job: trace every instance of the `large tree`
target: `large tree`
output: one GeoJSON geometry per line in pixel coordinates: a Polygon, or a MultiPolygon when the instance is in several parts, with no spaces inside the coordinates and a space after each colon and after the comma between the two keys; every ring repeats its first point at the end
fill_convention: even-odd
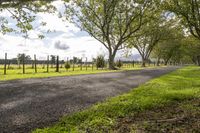
{"type": "Polygon", "coordinates": [[[193,62],[194,63],[200,66],[200,60],[199,56],[200,52],[200,44],[199,40],[195,38],[192,36],[188,36],[188,37],[184,39],[182,43],[183,43],[185,54],[188,55],[193,62]]]}
{"type": "Polygon", "coordinates": [[[167,65],[172,58],[176,56],[177,52],[180,48],[181,44],[180,40],[176,39],[167,39],[169,40],[164,40],[158,43],[153,50],[151,55],[153,58],[157,58],[157,66],[159,66],[160,60],[163,60],[165,65],[167,65]]]}
{"type": "Polygon", "coordinates": [[[167,35],[169,34],[170,28],[173,21],[174,20],[167,20],[167,16],[158,8],[155,13],[152,17],[153,18],[148,18],[148,20],[146,24],[142,27],[138,33],[138,35],[134,37],[129,39],[128,43],[127,43],[129,48],[136,48],[141,56],[142,58],[142,67],[145,67],[146,62],[150,60],[149,59],[151,53],[154,48],[158,43],[160,41],[164,39],[167,39],[167,35]]]}
{"type": "Polygon", "coordinates": [[[169,28],[167,34],[165,34],[165,35],[158,43],[154,48],[152,52],[151,57],[156,58],[157,58],[157,65],[159,65],[161,59],[163,60],[165,65],[167,65],[170,60],[175,54],[176,52],[180,47],[182,43],[182,40],[185,38],[183,32],[182,28],[178,25],[174,25],[173,23],[170,23],[174,26],[170,28],[168,27],[166,28],[169,28]]]}
{"type": "MultiPolygon", "coordinates": [[[[165,0],[165,4],[164,5],[166,9],[176,14],[182,21],[182,24],[186,27],[184,28],[188,28],[191,34],[195,37],[200,40],[200,1],[198,0],[165,0]]],[[[200,59],[200,54],[197,57],[199,61],[200,59]]]]}
{"type": "Polygon", "coordinates": [[[109,69],[115,69],[114,63],[114,59],[116,54],[118,50],[123,48],[123,44],[137,32],[145,22],[144,21],[144,15],[146,11],[150,11],[149,7],[150,8],[154,8],[152,5],[153,1],[151,0],[96,0],[71,0],[71,4],[66,5],[66,14],[70,16],[70,20],[83,30],[89,33],[90,35],[103,44],[109,53],[109,69]]]}

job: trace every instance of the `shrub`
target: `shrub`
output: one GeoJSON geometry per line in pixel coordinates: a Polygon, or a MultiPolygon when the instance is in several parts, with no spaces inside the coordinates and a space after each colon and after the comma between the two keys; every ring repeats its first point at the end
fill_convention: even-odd
{"type": "Polygon", "coordinates": [[[99,68],[104,68],[106,64],[105,61],[104,56],[102,55],[98,55],[96,61],[96,67],[99,68]]]}
{"type": "Polygon", "coordinates": [[[66,70],[70,69],[71,66],[69,62],[65,62],[65,68],[66,70]]]}
{"type": "Polygon", "coordinates": [[[119,68],[121,68],[123,65],[122,61],[120,60],[119,59],[116,63],[116,66],[119,68]]]}

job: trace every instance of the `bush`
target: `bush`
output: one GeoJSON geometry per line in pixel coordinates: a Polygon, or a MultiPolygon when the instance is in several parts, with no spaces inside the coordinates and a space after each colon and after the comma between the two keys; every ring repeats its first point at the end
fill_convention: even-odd
{"type": "Polygon", "coordinates": [[[98,57],[97,55],[96,63],[96,67],[99,68],[104,68],[106,64],[105,61],[104,56],[103,55],[99,55],[98,57]]]}
{"type": "Polygon", "coordinates": [[[65,62],[65,68],[66,70],[70,69],[71,66],[69,62],[65,62]]]}
{"type": "Polygon", "coordinates": [[[119,68],[121,68],[123,65],[122,61],[120,60],[119,59],[116,63],[116,66],[119,68]]]}

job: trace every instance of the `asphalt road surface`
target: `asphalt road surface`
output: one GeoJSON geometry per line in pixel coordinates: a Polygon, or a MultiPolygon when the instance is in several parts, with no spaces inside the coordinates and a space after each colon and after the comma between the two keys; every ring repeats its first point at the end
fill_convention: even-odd
{"type": "Polygon", "coordinates": [[[150,69],[129,71],[110,73],[105,73],[89,75],[72,76],[64,77],[58,77],[35,79],[29,79],[0,82],[0,133],[26,133],[31,131],[36,128],[40,128],[54,124],[58,121],[60,117],[86,108],[96,103],[104,100],[109,97],[115,96],[129,91],[129,90],[134,88],[141,84],[142,84],[153,78],[157,77],[175,70],[179,67],[163,67],[165,68],[150,69]]]}

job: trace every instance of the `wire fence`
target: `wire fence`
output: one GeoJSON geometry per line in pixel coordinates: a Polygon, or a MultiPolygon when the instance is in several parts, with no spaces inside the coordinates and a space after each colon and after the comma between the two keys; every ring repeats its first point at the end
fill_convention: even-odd
{"type": "MultiPolygon", "coordinates": [[[[108,60],[105,61],[105,65],[102,67],[97,67],[97,64],[96,66],[95,61],[88,61],[88,59],[87,57],[76,60],[73,57],[72,59],[68,58],[66,59],[68,60],[59,60],[59,56],[57,56],[53,59],[55,60],[49,59],[52,57],[48,56],[47,55],[46,60],[38,60],[36,55],[34,55],[34,59],[26,59],[24,54],[23,53],[20,60],[16,58],[12,59],[8,59],[8,55],[9,54],[5,53],[5,57],[4,59],[0,59],[0,74],[5,74],[3,75],[16,73],[19,74],[38,73],[44,73],[57,72],[76,71],[89,71],[100,70],[104,70],[108,69],[108,60]],[[66,67],[66,63],[70,64],[70,67],[66,67]]],[[[131,60],[133,61],[122,61],[122,69],[125,68],[136,68],[141,66],[142,62],[141,61],[137,61],[131,60]]],[[[154,62],[151,62],[147,63],[147,66],[154,66],[157,64],[154,62]]]]}

